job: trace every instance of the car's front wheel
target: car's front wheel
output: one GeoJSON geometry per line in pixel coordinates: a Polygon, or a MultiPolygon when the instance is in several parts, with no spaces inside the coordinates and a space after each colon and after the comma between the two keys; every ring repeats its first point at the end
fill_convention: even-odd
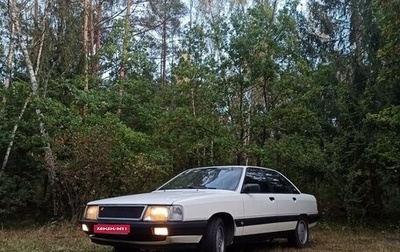
{"type": "Polygon", "coordinates": [[[201,251],[204,252],[225,252],[226,250],[225,226],[221,218],[215,218],[210,221],[210,222],[203,237],[201,244],[201,251]]]}
{"type": "Polygon", "coordinates": [[[309,232],[308,221],[303,217],[301,217],[298,221],[296,228],[289,239],[289,242],[293,245],[298,248],[303,248],[306,246],[307,246],[309,239],[309,232]]]}

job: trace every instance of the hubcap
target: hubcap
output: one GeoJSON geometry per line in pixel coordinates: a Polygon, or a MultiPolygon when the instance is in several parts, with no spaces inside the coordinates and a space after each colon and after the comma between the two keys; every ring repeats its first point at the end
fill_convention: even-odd
{"type": "Polygon", "coordinates": [[[298,238],[301,244],[305,244],[307,242],[308,234],[307,229],[307,225],[304,221],[300,221],[298,225],[298,231],[297,229],[298,238]]]}
{"type": "Polygon", "coordinates": [[[222,227],[220,226],[219,226],[216,234],[217,250],[219,252],[224,252],[225,247],[224,242],[224,232],[222,227]]]}

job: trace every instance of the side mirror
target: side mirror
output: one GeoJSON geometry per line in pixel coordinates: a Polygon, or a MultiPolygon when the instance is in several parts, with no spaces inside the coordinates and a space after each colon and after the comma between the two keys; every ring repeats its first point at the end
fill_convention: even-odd
{"type": "Polygon", "coordinates": [[[257,193],[261,192],[261,189],[259,184],[244,184],[243,189],[242,187],[242,192],[245,193],[257,193]]]}

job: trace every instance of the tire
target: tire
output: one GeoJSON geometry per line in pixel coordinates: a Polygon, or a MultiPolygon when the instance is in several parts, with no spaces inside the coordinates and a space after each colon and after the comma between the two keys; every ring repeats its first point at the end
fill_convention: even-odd
{"type": "Polygon", "coordinates": [[[221,218],[213,218],[208,225],[202,240],[201,243],[200,251],[205,252],[226,252],[226,236],[224,223],[221,218]]]}
{"type": "Polygon", "coordinates": [[[308,222],[304,217],[300,217],[296,226],[296,228],[293,233],[289,238],[289,242],[294,246],[298,248],[303,248],[307,246],[309,241],[309,231],[308,222]]]}

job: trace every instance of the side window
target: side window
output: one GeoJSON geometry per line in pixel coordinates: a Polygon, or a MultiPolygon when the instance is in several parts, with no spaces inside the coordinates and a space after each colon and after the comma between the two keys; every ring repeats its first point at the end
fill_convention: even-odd
{"type": "Polygon", "coordinates": [[[267,177],[273,193],[292,194],[297,194],[299,193],[297,189],[284,177],[278,173],[274,171],[270,170],[267,170],[267,177]]]}
{"type": "Polygon", "coordinates": [[[244,186],[247,184],[255,184],[259,185],[260,189],[260,191],[256,193],[271,193],[271,189],[269,185],[266,172],[268,171],[264,169],[254,168],[247,168],[244,182],[244,186]]]}

